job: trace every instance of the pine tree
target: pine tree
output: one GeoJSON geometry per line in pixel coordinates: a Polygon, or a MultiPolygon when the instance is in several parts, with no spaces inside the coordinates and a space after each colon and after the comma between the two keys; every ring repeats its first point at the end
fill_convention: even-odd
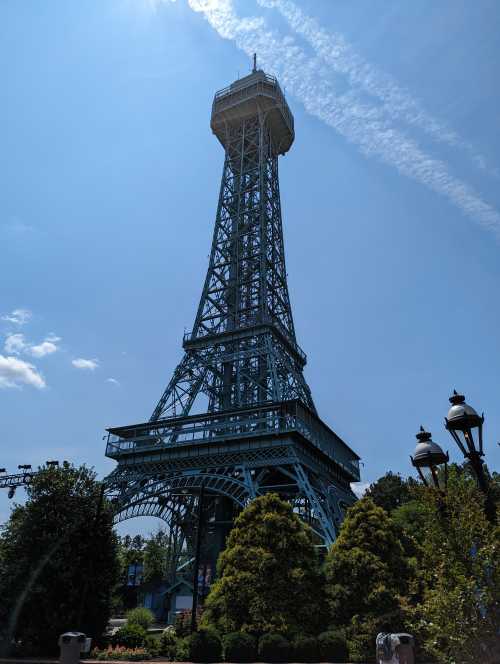
{"type": "Polygon", "coordinates": [[[158,583],[165,579],[168,551],[168,539],[165,533],[161,530],[152,536],[146,541],[143,554],[144,566],[144,581],[149,582],[158,583]]]}
{"type": "Polygon", "coordinates": [[[344,521],[338,538],[329,552],[325,567],[326,577],[326,591],[331,623],[333,627],[345,629],[350,644],[351,658],[360,661],[372,656],[375,636],[380,631],[397,631],[402,628],[404,619],[400,598],[407,590],[411,574],[411,568],[400,540],[399,531],[386,512],[369,498],[363,498],[350,509],[344,521]]]}
{"type": "Polygon", "coordinates": [[[295,633],[312,633],[320,628],[322,616],[322,586],[318,558],[314,545],[312,532],[292,510],[290,504],[282,500],[275,494],[268,494],[255,500],[238,516],[228,539],[227,546],[218,561],[218,579],[214,584],[206,601],[203,622],[206,626],[214,626],[223,634],[240,631],[258,636],[268,632],[295,633]]]}
{"type": "Polygon", "coordinates": [[[389,513],[393,510],[409,502],[412,498],[412,491],[417,483],[412,478],[404,479],[399,475],[390,471],[370,485],[365,495],[373,500],[376,505],[381,507],[389,513]]]}

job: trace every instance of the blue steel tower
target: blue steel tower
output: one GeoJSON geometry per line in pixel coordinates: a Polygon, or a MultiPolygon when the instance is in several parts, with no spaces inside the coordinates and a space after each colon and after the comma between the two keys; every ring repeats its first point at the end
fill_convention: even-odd
{"type": "Polygon", "coordinates": [[[106,480],[107,492],[114,502],[117,521],[143,515],[154,515],[165,520],[172,539],[171,572],[175,573],[176,559],[181,549],[192,546],[197,502],[203,485],[209,526],[206,554],[214,562],[236,513],[253,498],[273,490],[291,502],[296,512],[311,525],[319,545],[329,546],[334,540],[345,509],[356,500],[349,483],[359,480],[359,457],[319,417],[303,373],[307,357],[297,343],[287,284],[278,173],[278,157],[289,151],[294,139],[294,120],[277,80],[254,67],[252,73],[215,94],[210,127],[226,152],[208,270],[192,331],[183,337],[184,354],[148,422],[108,429],[107,455],[118,463],[106,480]]]}

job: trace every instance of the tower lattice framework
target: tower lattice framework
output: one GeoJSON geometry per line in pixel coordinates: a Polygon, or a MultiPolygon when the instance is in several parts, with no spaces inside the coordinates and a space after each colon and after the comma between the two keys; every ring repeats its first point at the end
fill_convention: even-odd
{"type": "Polygon", "coordinates": [[[288,151],[294,140],[294,119],[276,79],[257,69],[215,95],[210,126],[224,148],[225,157],[209,265],[193,328],[183,339],[184,355],[148,422],[108,430],[107,455],[119,463],[106,479],[107,493],[114,502],[117,521],[141,515],[155,515],[165,520],[171,537],[171,574],[173,580],[180,552],[191,547],[200,486],[204,486],[207,524],[204,558],[214,565],[236,512],[257,496],[273,490],[288,500],[316,534],[319,546],[333,543],[344,509],[355,500],[349,482],[359,481],[359,457],[319,418],[303,372],[307,357],[297,343],[287,285],[277,159],[288,151]]]}

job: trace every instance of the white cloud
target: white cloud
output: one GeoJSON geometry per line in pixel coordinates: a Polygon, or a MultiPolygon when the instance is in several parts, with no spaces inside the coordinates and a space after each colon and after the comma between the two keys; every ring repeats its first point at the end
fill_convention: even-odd
{"type": "Polygon", "coordinates": [[[41,390],[47,386],[43,377],[34,366],[16,357],[6,357],[0,354],[0,388],[12,388],[21,387],[24,385],[28,385],[41,390]]]}
{"type": "Polygon", "coordinates": [[[4,345],[4,349],[6,353],[18,355],[25,350],[26,346],[27,345],[23,334],[19,333],[14,334],[7,335],[4,345]]]}
{"type": "Polygon", "coordinates": [[[47,336],[40,344],[33,344],[25,339],[24,335],[20,333],[7,335],[4,346],[5,352],[17,355],[23,353],[32,355],[33,357],[40,358],[58,351],[57,343],[62,339],[52,334],[47,336]]]}
{"type": "Polygon", "coordinates": [[[107,377],[106,382],[107,382],[116,386],[120,386],[121,385],[119,381],[114,378],[110,378],[112,377],[108,378],[107,377]]]}
{"type": "MultiPolygon", "coordinates": [[[[484,227],[500,235],[500,214],[467,184],[452,175],[446,162],[432,156],[394,122],[396,115],[408,125],[421,129],[427,123],[427,131],[436,140],[441,131],[444,142],[453,143],[457,138],[437,122],[431,123],[411,97],[391,82],[370,78],[374,70],[362,68],[365,63],[354,61],[351,53],[343,54],[340,67],[344,66],[349,86],[347,92],[338,93],[336,89],[335,73],[330,56],[326,57],[331,38],[328,33],[315,31],[317,24],[307,24],[307,17],[299,14],[309,28],[300,29],[304,37],[314,44],[315,55],[309,56],[291,35],[283,35],[270,28],[263,17],[241,18],[236,15],[232,0],[188,0],[192,9],[203,14],[209,23],[223,38],[231,40],[248,55],[257,52],[262,67],[278,76],[289,92],[302,102],[307,112],[320,119],[353,144],[366,156],[376,157],[399,172],[447,198],[457,208],[484,227]],[[367,88],[377,93],[383,104],[370,102],[367,88]]],[[[295,4],[263,0],[262,4],[296,9],[295,4]]],[[[292,27],[299,31],[298,21],[294,19],[292,27]]]]}
{"type": "Polygon", "coordinates": [[[461,148],[467,151],[475,164],[480,169],[487,170],[486,162],[483,156],[476,153],[470,144],[461,139],[459,135],[444,122],[435,118],[424,109],[419,101],[413,97],[409,91],[399,86],[393,78],[364,59],[345,38],[342,34],[329,31],[322,27],[317,20],[306,15],[293,0],[256,0],[263,7],[277,9],[287,21],[292,29],[309,43],[317,54],[326,62],[337,75],[345,76],[350,86],[369,95],[383,104],[381,110],[393,119],[402,121],[419,128],[438,142],[461,148]]]}
{"type": "Polygon", "coordinates": [[[24,325],[32,318],[32,314],[31,310],[19,308],[14,310],[9,314],[7,314],[1,317],[1,320],[9,322],[15,324],[20,325],[24,325]]]}
{"type": "Polygon", "coordinates": [[[56,337],[50,340],[46,339],[38,345],[34,345],[30,347],[30,352],[35,358],[40,358],[58,351],[58,347],[55,342],[61,340],[56,337]]]}
{"type": "Polygon", "coordinates": [[[351,483],[351,488],[357,497],[360,498],[365,494],[368,489],[370,485],[370,483],[366,482],[359,482],[355,483],[351,483]]]}
{"type": "Polygon", "coordinates": [[[99,362],[96,358],[92,359],[77,358],[77,359],[72,360],[72,364],[75,368],[80,369],[93,371],[99,367],[99,362]]]}

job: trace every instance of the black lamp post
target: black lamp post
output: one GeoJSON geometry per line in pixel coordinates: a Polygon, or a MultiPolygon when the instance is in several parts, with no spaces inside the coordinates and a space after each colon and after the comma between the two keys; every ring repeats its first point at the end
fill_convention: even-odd
{"type": "Polygon", "coordinates": [[[416,434],[417,444],[414,453],[414,457],[410,456],[412,465],[416,468],[423,483],[429,487],[429,482],[423,471],[425,469],[430,470],[430,476],[435,487],[441,491],[446,489],[448,474],[447,470],[447,465],[449,458],[448,452],[444,453],[443,449],[436,443],[432,439],[431,433],[424,430],[421,425],[419,433],[416,434]],[[444,475],[439,476],[438,467],[444,464],[444,475]]]}
{"type": "Polygon", "coordinates": [[[465,458],[469,459],[472,467],[477,477],[480,487],[484,492],[486,489],[486,484],[482,460],[481,459],[484,455],[483,449],[482,428],[484,420],[484,414],[480,417],[476,411],[469,405],[465,402],[465,397],[454,390],[453,395],[448,399],[452,405],[445,420],[445,426],[458,446],[465,458]]]}
{"type": "Polygon", "coordinates": [[[453,438],[463,455],[469,461],[477,480],[478,486],[485,495],[486,499],[485,508],[488,519],[494,523],[496,519],[496,509],[491,497],[488,481],[482,460],[484,455],[482,429],[484,421],[484,413],[480,417],[475,409],[466,403],[464,395],[458,394],[455,389],[450,399],[451,407],[445,420],[445,426],[453,438]]]}

